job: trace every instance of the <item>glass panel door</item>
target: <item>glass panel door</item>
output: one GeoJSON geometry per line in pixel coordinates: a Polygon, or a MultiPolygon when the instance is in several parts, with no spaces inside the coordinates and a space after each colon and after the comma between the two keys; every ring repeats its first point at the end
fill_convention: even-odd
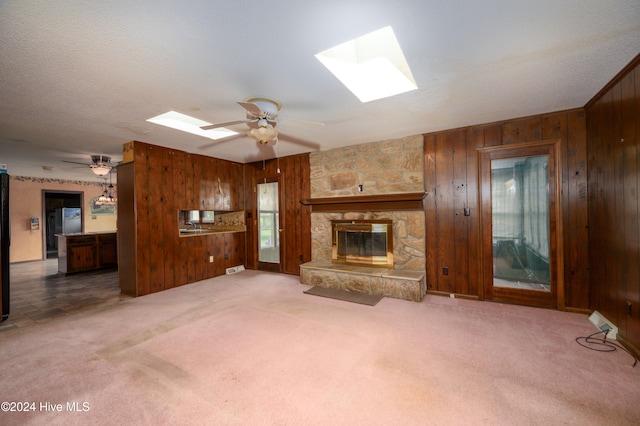
{"type": "Polygon", "coordinates": [[[497,146],[480,149],[479,156],[482,257],[482,298],[489,300],[551,308],[564,307],[562,271],[562,227],[559,193],[559,183],[557,141],[542,141],[517,145],[497,146]]]}
{"type": "Polygon", "coordinates": [[[279,212],[278,181],[273,182],[257,183],[257,190],[258,224],[258,258],[259,262],[274,263],[280,263],[279,212]]]}
{"type": "Polygon", "coordinates": [[[550,291],[550,255],[549,232],[548,155],[540,155],[491,160],[492,243],[493,249],[493,286],[545,291],[550,291]]]}

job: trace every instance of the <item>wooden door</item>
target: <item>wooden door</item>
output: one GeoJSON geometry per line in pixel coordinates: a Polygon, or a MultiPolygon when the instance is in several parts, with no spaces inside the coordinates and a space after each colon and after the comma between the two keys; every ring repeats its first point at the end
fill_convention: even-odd
{"type": "Polygon", "coordinates": [[[265,178],[259,179],[256,183],[256,197],[255,204],[257,208],[256,213],[257,226],[256,229],[257,234],[256,239],[258,247],[258,269],[261,270],[275,272],[281,272],[282,245],[281,243],[282,223],[282,215],[280,214],[281,194],[280,176],[265,178]]]}
{"type": "Polygon", "coordinates": [[[562,241],[559,184],[559,163],[557,145],[558,141],[540,141],[542,142],[486,148],[479,151],[482,266],[483,299],[550,308],[564,308],[562,273],[562,241]]]}

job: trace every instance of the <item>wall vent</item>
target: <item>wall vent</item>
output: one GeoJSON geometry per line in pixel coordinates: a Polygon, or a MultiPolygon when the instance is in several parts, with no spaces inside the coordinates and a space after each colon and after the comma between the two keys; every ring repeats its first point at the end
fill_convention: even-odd
{"type": "Polygon", "coordinates": [[[606,330],[610,330],[606,334],[606,338],[615,340],[618,332],[618,328],[610,321],[597,311],[594,311],[589,318],[589,321],[599,330],[603,332],[606,330]]]}
{"type": "Polygon", "coordinates": [[[243,265],[237,265],[239,266],[231,267],[226,269],[226,275],[228,275],[240,272],[245,270],[245,269],[243,265]]]}

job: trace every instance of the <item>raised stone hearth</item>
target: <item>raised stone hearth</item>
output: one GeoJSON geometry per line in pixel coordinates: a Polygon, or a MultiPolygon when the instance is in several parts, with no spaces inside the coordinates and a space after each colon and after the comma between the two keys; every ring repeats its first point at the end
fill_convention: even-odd
{"type": "Polygon", "coordinates": [[[379,296],[389,297],[420,302],[426,293],[426,284],[424,272],[418,271],[399,270],[336,264],[321,262],[309,262],[301,265],[300,279],[302,284],[357,292],[379,296]]]}

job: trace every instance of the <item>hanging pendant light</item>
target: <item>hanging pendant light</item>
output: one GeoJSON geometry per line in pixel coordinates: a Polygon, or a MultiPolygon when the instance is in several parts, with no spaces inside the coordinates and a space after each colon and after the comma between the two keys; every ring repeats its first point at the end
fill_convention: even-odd
{"type": "Polygon", "coordinates": [[[107,188],[106,179],[105,177],[103,185],[103,191],[101,195],[96,199],[95,204],[100,206],[105,205],[114,205],[117,203],[117,199],[113,195],[113,189],[114,187],[111,182],[111,174],[109,174],[109,185],[107,188]]]}

